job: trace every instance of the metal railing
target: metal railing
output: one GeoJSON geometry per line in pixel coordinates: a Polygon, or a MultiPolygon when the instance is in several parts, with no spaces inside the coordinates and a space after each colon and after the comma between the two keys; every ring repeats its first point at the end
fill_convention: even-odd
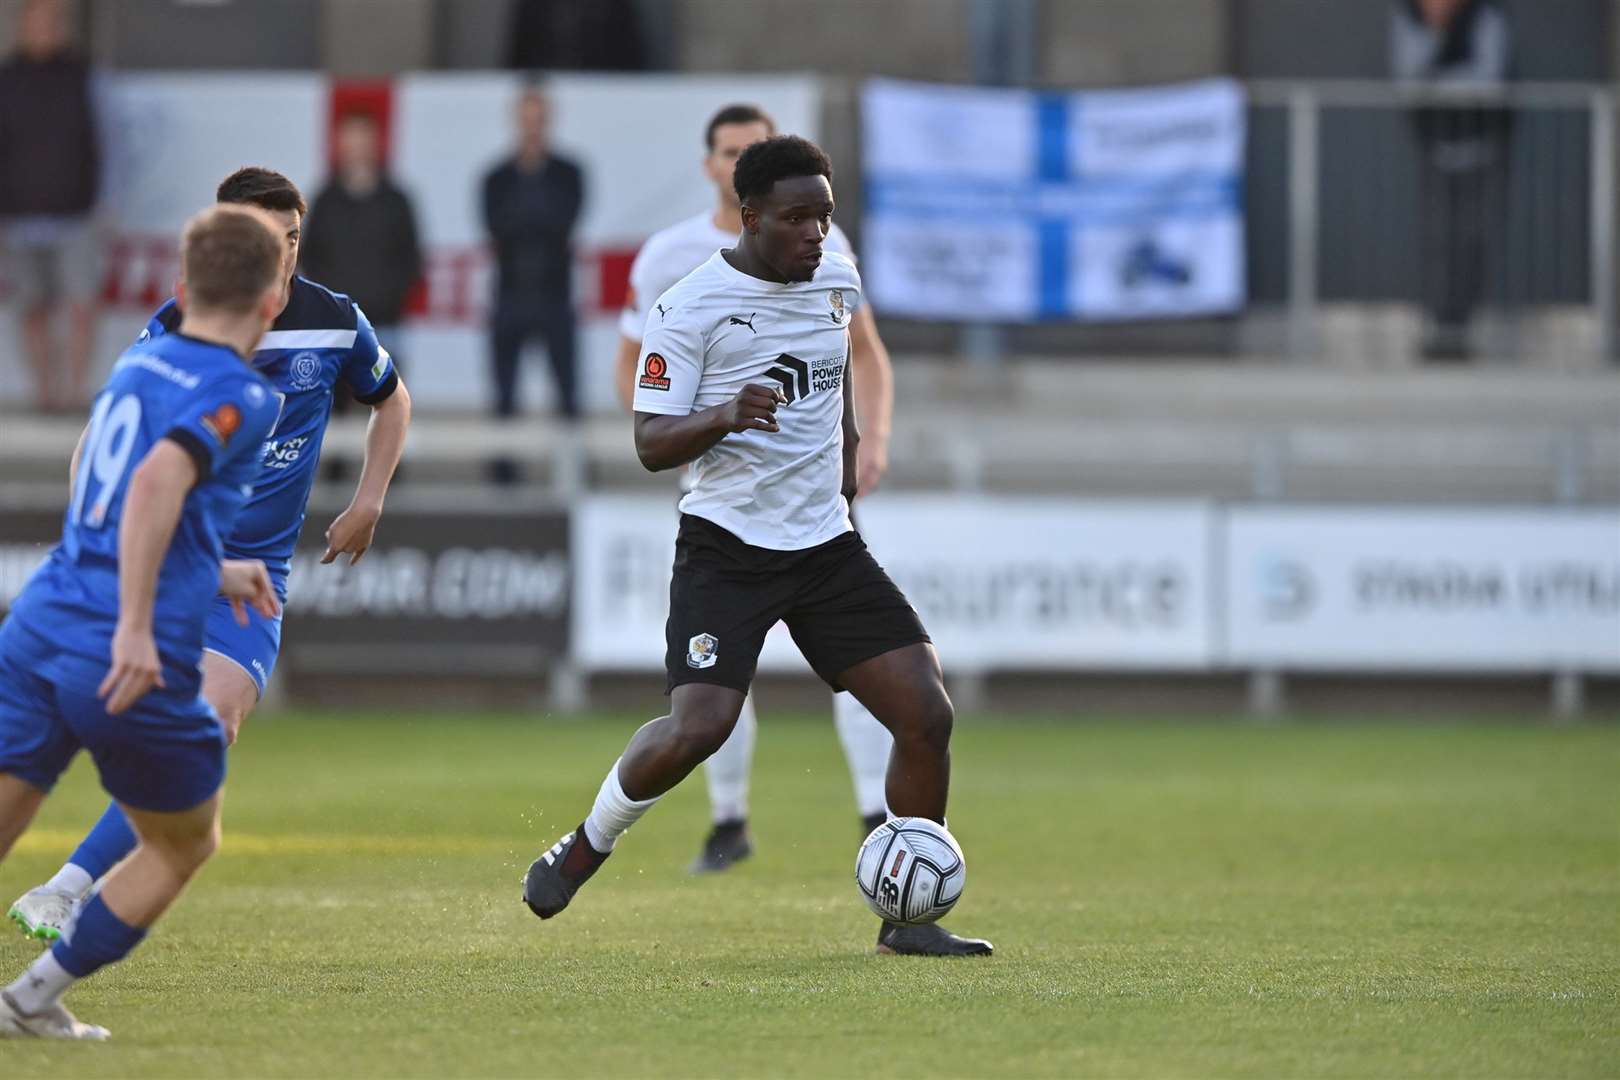
{"type": "MultiPolygon", "coordinates": [[[[1583,312],[1590,325],[1586,348],[1605,361],[1615,357],[1617,288],[1616,90],[1611,86],[1553,83],[1447,88],[1382,81],[1250,82],[1247,86],[1257,122],[1250,158],[1267,153],[1264,112],[1283,112],[1286,171],[1286,302],[1288,354],[1305,361],[1321,352],[1321,304],[1330,292],[1346,300],[1402,299],[1456,306],[1461,275],[1478,281],[1474,295],[1460,298],[1469,310],[1494,306],[1517,316],[1534,307],[1560,306],[1583,312]],[[1360,273],[1339,273],[1332,288],[1325,281],[1328,261],[1349,247],[1365,254],[1360,273]],[[1419,261],[1415,274],[1393,258],[1411,254],[1414,240],[1419,261]],[[1448,231],[1472,234],[1445,249],[1448,231]],[[1468,260],[1483,258],[1491,265],[1469,267],[1468,260]],[[1374,153],[1357,161],[1357,149],[1374,153]]],[[[1489,352],[1523,354],[1536,340],[1520,332],[1489,352]]],[[[1251,238],[1265,217],[1251,213],[1251,238]]]]}

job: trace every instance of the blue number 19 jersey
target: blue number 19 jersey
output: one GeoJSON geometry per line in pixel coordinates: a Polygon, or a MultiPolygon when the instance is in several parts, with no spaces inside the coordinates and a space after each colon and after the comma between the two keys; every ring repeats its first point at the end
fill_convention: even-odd
{"type": "Polygon", "coordinates": [[[197,464],[198,481],[185,498],[182,514],[160,568],[154,614],[154,634],[170,691],[196,686],[206,617],[217,591],[225,541],[258,476],[261,447],[277,417],[278,403],[267,382],[229,348],[174,333],[134,346],[121,356],[94,404],[64,520],[62,540],[20,595],[7,622],[28,633],[8,635],[11,642],[25,642],[35,669],[49,679],[80,687],[95,687],[107,670],[119,606],[118,536],[132,473],[158,442],[168,437],[186,450],[197,464]]]}

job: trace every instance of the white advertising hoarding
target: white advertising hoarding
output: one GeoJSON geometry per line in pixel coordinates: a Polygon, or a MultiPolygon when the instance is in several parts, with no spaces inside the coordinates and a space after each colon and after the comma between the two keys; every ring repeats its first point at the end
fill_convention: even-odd
{"type": "Polygon", "coordinates": [[[1227,624],[1225,650],[1230,666],[1318,669],[1620,670],[1620,512],[1613,509],[1482,509],[1232,507],[1226,533],[1227,624]]]}
{"type": "MultiPolygon", "coordinates": [[[[858,507],[862,532],[875,555],[916,606],[948,668],[965,671],[1055,668],[1207,668],[1212,662],[1207,556],[1212,510],[1204,503],[1106,503],[1074,500],[884,494],[858,507]]],[[[573,645],[576,661],[590,669],[661,669],[676,521],[672,496],[604,496],[585,499],[575,510],[573,542],[576,574],[573,645]]],[[[781,626],[769,637],[761,665],[765,670],[807,670],[781,626]]]]}

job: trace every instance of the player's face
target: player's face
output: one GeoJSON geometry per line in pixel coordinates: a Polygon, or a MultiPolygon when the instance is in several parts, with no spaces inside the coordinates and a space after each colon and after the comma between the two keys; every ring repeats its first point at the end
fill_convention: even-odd
{"type": "Polygon", "coordinates": [[[756,200],[744,213],[745,228],[755,234],[758,252],[767,264],[787,281],[810,281],[822,259],[822,250],[834,210],[834,201],[829,182],[824,176],[788,177],[777,182],[768,196],[756,200]]]}
{"type": "Polygon", "coordinates": [[[297,265],[301,235],[302,216],[295,210],[266,210],[265,213],[274,221],[276,234],[283,239],[284,249],[282,272],[283,280],[290,280],[297,265]]]}
{"type": "Polygon", "coordinates": [[[715,185],[723,203],[733,207],[738,204],[733,184],[733,175],[738,157],[750,145],[768,138],[773,132],[763,121],[721,125],[714,130],[712,149],[704,160],[704,171],[715,185]]]}

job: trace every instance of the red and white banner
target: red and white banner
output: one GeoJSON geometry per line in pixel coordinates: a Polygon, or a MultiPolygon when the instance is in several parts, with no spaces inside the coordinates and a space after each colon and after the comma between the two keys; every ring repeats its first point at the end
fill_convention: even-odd
{"type": "MultiPolygon", "coordinates": [[[[374,112],[382,121],[393,177],[413,198],[427,258],[425,278],[400,341],[387,343],[402,356],[415,399],[426,408],[481,409],[489,399],[484,315],[492,280],[478,200],[483,174],[510,151],[520,78],[509,74],[420,74],[383,82],[342,83],[317,74],[126,74],[107,76],[102,100],[107,137],[105,310],[96,362],[102,372],[137,333],[150,310],[173,290],[178,230],[193,212],[210,202],[219,179],[240,165],[263,164],[288,174],[312,198],[326,178],[332,118],[352,106],[374,112]]],[[[586,406],[615,409],[610,380],[617,310],[622,303],[630,260],[647,235],[713,203],[715,193],[701,170],[704,125],[717,108],[738,101],[756,102],[775,116],[782,130],[815,137],[819,119],[819,85],[809,77],[557,76],[549,80],[555,151],[580,163],[586,174],[586,202],[576,235],[576,299],[581,315],[579,353],[586,406]]],[[[0,400],[27,400],[30,394],[20,347],[0,349],[0,400]]],[[[535,411],[550,403],[549,377],[542,365],[531,365],[524,383],[525,401],[535,411]]],[[[0,307],[0,341],[17,342],[14,310],[0,307]]]]}

